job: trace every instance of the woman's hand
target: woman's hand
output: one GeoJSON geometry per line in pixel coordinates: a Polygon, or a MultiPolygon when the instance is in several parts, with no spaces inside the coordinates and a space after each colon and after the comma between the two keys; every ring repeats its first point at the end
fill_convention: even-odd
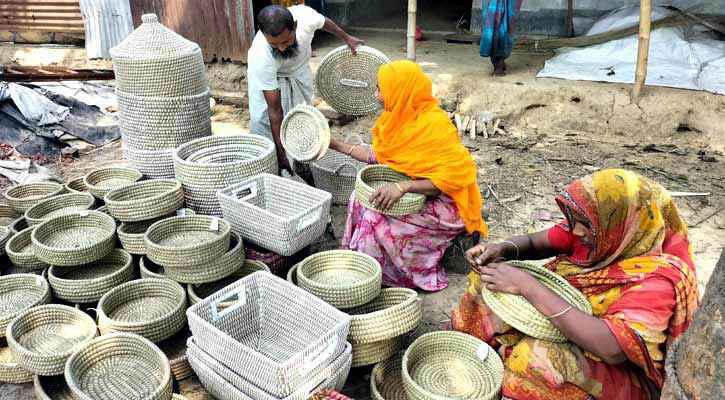
{"type": "Polygon", "coordinates": [[[522,295],[533,285],[538,284],[538,281],[526,271],[504,263],[491,263],[486,266],[481,267],[480,278],[482,282],[490,290],[518,295],[522,295]]]}
{"type": "Polygon", "coordinates": [[[505,244],[497,243],[491,243],[489,244],[479,244],[471,248],[465,252],[465,256],[471,267],[476,273],[481,274],[481,267],[489,264],[498,260],[507,260],[506,253],[507,249],[505,244]]]}
{"type": "MultiPolygon", "coordinates": [[[[369,201],[378,209],[382,210],[386,210],[398,201],[404,194],[403,190],[399,189],[395,184],[390,184],[376,190],[370,198],[369,201]]],[[[402,183],[398,184],[402,187],[402,183]]]]}

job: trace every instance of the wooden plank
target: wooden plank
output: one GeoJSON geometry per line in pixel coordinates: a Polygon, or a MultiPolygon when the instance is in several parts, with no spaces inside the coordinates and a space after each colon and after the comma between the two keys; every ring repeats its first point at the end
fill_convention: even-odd
{"type": "Polygon", "coordinates": [[[60,12],[50,12],[26,11],[4,10],[0,9],[0,18],[23,18],[46,19],[55,19],[62,18],[80,20],[82,21],[82,14],[76,10],[72,10],[60,12]]]}
{"type": "Polygon", "coordinates": [[[639,34],[638,52],[635,76],[635,82],[631,94],[632,101],[636,104],[638,103],[645,80],[646,80],[651,26],[651,0],[641,0],[640,7],[639,34]]]}
{"type": "Polygon", "coordinates": [[[4,0],[0,6],[13,6],[36,7],[76,7],[80,8],[79,4],[79,0],[64,0],[48,1],[28,1],[8,0],[4,0]]]}
{"type": "Polygon", "coordinates": [[[109,80],[114,79],[114,74],[112,70],[93,70],[87,69],[73,70],[61,67],[0,67],[2,81],[11,82],[57,81],[64,80],[109,80]]]}

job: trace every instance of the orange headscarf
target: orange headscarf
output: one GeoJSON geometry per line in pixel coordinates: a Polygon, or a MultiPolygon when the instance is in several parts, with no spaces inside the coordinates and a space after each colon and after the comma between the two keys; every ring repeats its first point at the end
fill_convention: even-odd
{"type": "Polygon", "coordinates": [[[382,66],[378,73],[378,83],[385,105],[385,111],[377,121],[373,131],[373,149],[379,162],[411,177],[421,179],[430,179],[437,188],[452,198],[458,207],[459,213],[469,233],[476,231],[487,237],[487,227],[481,216],[482,199],[477,182],[477,168],[473,159],[461,142],[456,129],[445,112],[438,107],[438,102],[432,95],[432,82],[417,64],[409,61],[398,61],[382,66]]]}

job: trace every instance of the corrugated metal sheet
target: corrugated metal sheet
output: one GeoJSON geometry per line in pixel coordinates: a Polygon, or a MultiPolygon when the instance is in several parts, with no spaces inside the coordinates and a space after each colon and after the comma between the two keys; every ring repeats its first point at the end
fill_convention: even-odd
{"type": "Polygon", "coordinates": [[[118,44],[133,31],[133,25],[130,6],[128,0],[80,0],[80,6],[82,13],[85,26],[86,37],[85,42],[87,53],[89,58],[110,58],[109,49],[118,44]]]}
{"type": "Polygon", "coordinates": [[[139,26],[141,15],[148,13],[156,13],[160,22],[189,40],[196,42],[202,50],[206,62],[216,59],[227,59],[246,62],[248,50],[252,43],[253,35],[252,0],[197,0],[193,1],[171,0],[130,0],[134,26],[139,26]]]}
{"type": "Polygon", "coordinates": [[[62,32],[71,33],[84,33],[84,27],[78,0],[0,0],[0,31],[9,31],[13,32],[28,31],[62,32]]]}

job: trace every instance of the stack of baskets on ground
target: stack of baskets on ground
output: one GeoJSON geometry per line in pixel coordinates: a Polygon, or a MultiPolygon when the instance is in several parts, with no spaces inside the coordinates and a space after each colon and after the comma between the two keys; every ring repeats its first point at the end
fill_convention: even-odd
{"type": "Polygon", "coordinates": [[[142,24],[122,42],[110,50],[117,84],[116,93],[119,106],[120,125],[125,157],[131,165],[150,178],[174,178],[172,154],[176,147],[191,140],[211,135],[209,94],[201,50],[197,44],[189,41],[160,24],[155,14],[142,15],[142,24]]]}

